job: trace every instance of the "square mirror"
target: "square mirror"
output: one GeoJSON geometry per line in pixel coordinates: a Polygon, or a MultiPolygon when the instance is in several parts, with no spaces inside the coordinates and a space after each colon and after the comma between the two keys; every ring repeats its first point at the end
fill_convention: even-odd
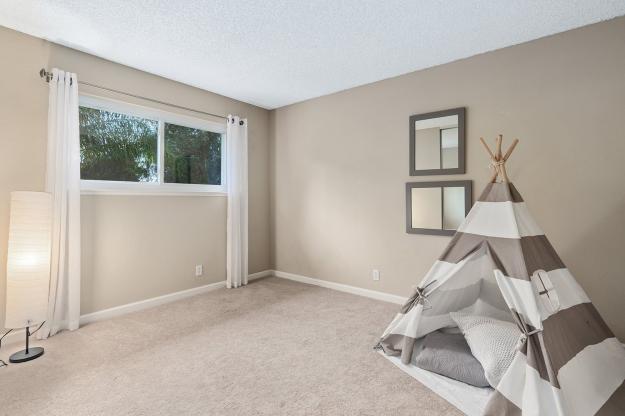
{"type": "Polygon", "coordinates": [[[472,204],[472,181],[441,181],[439,182],[415,182],[406,184],[406,229],[408,233],[436,235],[453,235],[468,213],[472,204]]]}
{"type": "Polygon", "coordinates": [[[465,108],[460,108],[418,115],[410,116],[410,176],[429,175],[460,174],[465,172],[465,108]]]}

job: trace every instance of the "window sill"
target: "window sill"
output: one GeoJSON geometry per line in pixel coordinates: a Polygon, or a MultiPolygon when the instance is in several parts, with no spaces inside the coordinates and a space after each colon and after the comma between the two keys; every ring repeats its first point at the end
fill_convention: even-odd
{"type": "Polygon", "coordinates": [[[101,181],[81,180],[81,195],[105,195],[128,196],[193,196],[208,197],[213,196],[224,197],[228,196],[224,185],[219,185],[170,184],[146,183],[125,182],[101,181]]]}

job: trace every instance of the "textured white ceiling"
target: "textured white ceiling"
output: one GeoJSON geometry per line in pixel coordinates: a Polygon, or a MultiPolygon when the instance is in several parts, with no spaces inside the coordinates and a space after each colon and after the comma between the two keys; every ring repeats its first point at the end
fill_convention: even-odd
{"type": "Polygon", "coordinates": [[[142,70],[266,108],[273,108],[534,39],[625,14],[625,0],[438,0],[186,0],[0,0],[0,25],[14,29],[142,70]]]}

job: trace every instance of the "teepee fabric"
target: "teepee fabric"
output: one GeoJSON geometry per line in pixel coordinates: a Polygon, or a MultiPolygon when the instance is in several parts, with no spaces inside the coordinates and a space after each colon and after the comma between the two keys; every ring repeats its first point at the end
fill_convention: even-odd
{"type": "Polygon", "coordinates": [[[573,277],[530,214],[520,194],[511,183],[489,183],[448,246],[383,334],[378,346],[388,355],[399,355],[403,363],[410,364],[417,340],[435,330],[455,326],[449,314],[456,311],[514,321],[522,333],[517,352],[510,366],[496,386],[485,411],[485,415],[554,415],[558,416],[625,415],[625,350],[607,326],[583,290],[573,277]]]}

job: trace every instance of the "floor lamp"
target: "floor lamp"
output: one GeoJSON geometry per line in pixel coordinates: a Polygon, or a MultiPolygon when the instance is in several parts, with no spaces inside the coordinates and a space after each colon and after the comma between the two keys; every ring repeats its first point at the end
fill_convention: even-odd
{"type": "Polygon", "coordinates": [[[32,192],[16,191],[11,193],[11,199],[7,267],[5,328],[12,329],[25,329],[26,339],[26,348],[10,356],[10,362],[17,363],[29,361],[39,357],[44,353],[43,347],[29,347],[30,327],[46,321],[50,275],[52,202],[50,194],[42,192],[32,192]]]}

